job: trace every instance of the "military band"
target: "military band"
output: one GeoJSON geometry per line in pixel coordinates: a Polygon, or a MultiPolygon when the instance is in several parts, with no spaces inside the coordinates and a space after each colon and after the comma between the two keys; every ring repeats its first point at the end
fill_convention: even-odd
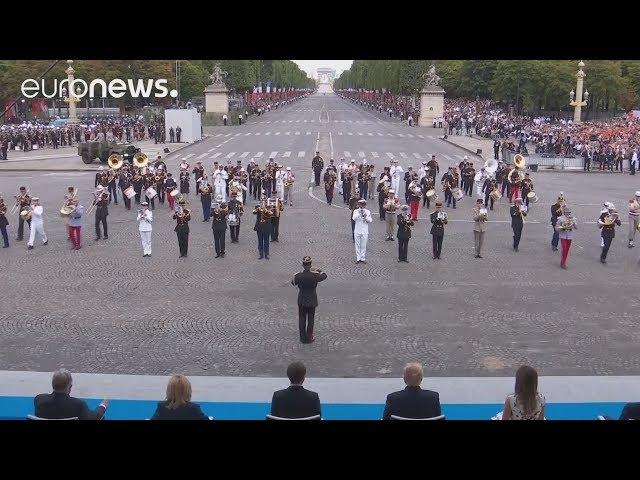
{"type": "Polygon", "coordinates": [[[366,255],[369,229],[369,225],[372,221],[372,217],[370,211],[364,207],[366,207],[366,200],[360,199],[358,202],[358,208],[353,211],[352,218],[355,222],[354,235],[354,239],[356,255],[356,263],[366,263],[366,255]]]}
{"type": "Polygon", "coordinates": [[[108,239],[108,227],[107,223],[108,207],[110,195],[103,186],[99,185],[94,194],[94,199],[90,211],[95,208],[95,226],[96,236],[95,240],[100,240],[104,233],[104,240],[108,239]],[[102,232],[100,227],[102,224],[102,232]]]}
{"type": "Polygon", "coordinates": [[[208,222],[211,216],[212,198],[213,187],[208,181],[207,179],[203,179],[200,176],[198,184],[199,191],[203,214],[203,222],[208,222]]]}
{"type": "Polygon", "coordinates": [[[257,234],[259,259],[269,259],[269,245],[272,228],[271,218],[273,214],[273,209],[268,206],[266,192],[263,191],[261,202],[254,208],[253,213],[256,217],[254,228],[257,234]]]}
{"type": "Polygon", "coordinates": [[[383,206],[385,212],[386,232],[386,241],[393,241],[396,222],[396,213],[399,206],[399,201],[393,189],[389,189],[388,193],[383,206]]]}
{"type": "Polygon", "coordinates": [[[601,230],[601,236],[603,241],[603,245],[600,260],[601,263],[606,264],[606,260],[613,238],[615,238],[615,227],[622,225],[616,208],[611,202],[605,202],[606,211],[601,213],[598,222],[598,226],[601,230]]]}
{"type": "Polygon", "coordinates": [[[567,262],[570,248],[573,236],[573,231],[577,229],[576,219],[573,216],[570,207],[565,207],[560,218],[559,216],[555,227],[558,231],[561,242],[562,249],[561,256],[561,260],[560,267],[567,270],[567,262]]]}
{"type": "Polygon", "coordinates": [[[22,185],[19,190],[19,194],[16,198],[16,203],[18,215],[18,222],[17,241],[22,241],[24,233],[24,224],[26,221],[31,229],[31,215],[22,215],[22,212],[28,210],[31,204],[31,198],[28,193],[27,188],[22,185]]]}
{"type": "Polygon", "coordinates": [[[286,172],[283,179],[284,187],[284,196],[283,200],[285,204],[289,203],[289,206],[293,206],[293,193],[295,178],[295,176],[291,170],[291,167],[287,167],[286,172]]]}
{"type": "Polygon", "coordinates": [[[323,179],[327,204],[331,205],[332,204],[335,187],[335,185],[337,178],[337,173],[333,170],[328,169],[325,171],[323,179]]]}

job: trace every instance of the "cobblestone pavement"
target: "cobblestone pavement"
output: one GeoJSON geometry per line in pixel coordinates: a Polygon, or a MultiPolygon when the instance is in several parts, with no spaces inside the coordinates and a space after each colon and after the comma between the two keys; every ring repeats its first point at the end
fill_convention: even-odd
{"type": "MultiPolygon", "coordinates": [[[[330,154],[360,158],[360,150],[380,169],[393,155],[404,165],[420,166],[420,158],[436,153],[442,167],[457,162],[465,152],[437,139],[436,131],[383,121],[336,97],[319,95],[296,103],[240,127],[219,127],[210,138],[169,157],[169,167],[175,172],[181,157],[193,164],[200,158],[209,168],[214,161],[259,159],[262,165],[273,151],[281,164],[290,165],[297,175],[294,206],[285,208],[279,243],[271,243],[271,260],[258,260],[252,214],[245,215],[238,244],[231,244],[227,233],[227,258],[214,259],[211,225],[202,222],[200,202],[192,198],[193,214],[188,259],[178,259],[178,244],[167,204],[154,211],[153,257],[143,258],[134,210],[128,213],[121,205],[109,207],[109,240],[94,241],[93,219],[85,220],[82,250],[71,251],[57,209],[67,185],[77,185],[86,205],[93,186],[93,173],[4,172],[0,177],[0,190],[9,198],[20,184],[27,184],[46,206],[45,228],[50,244],[27,252],[26,241],[15,244],[16,217],[10,218],[11,248],[0,250],[3,285],[0,301],[0,370],[50,371],[62,364],[73,371],[109,373],[268,376],[281,375],[289,362],[297,358],[308,363],[316,376],[339,377],[396,376],[406,361],[423,361],[426,376],[510,376],[523,362],[537,367],[541,375],[637,375],[640,368],[638,277],[640,250],[626,248],[626,215],[613,243],[606,266],[599,263],[599,234],[595,224],[603,200],[611,200],[624,213],[627,199],[639,188],[637,177],[626,175],[532,175],[540,201],[531,207],[518,254],[512,251],[508,206],[503,199],[491,214],[482,259],[474,259],[471,214],[473,199],[467,196],[455,210],[447,209],[450,217],[440,262],[431,259],[431,240],[422,209],[409,246],[409,264],[397,263],[397,243],[384,241],[384,224],[375,218],[370,230],[367,264],[356,265],[348,215],[337,195],[334,206],[326,206],[322,186],[308,191],[311,158],[318,145],[327,163],[330,154]],[[318,287],[320,303],[316,316],[316,343],[304,346],[298,342],[296,290],[289,282],[306,254],[330,277],[318,287]],[[559,268],[559,254],[550,250],[549,207],[563,190],[580,222],[566,271],[559,268]]],[[[376,200],[370,202],[371,211],[378,212],[376,200]]]]}

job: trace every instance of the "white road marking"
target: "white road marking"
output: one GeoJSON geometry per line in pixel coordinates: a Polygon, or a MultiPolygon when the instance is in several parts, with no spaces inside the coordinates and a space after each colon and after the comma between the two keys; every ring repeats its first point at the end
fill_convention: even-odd
{"type": "Polygon", "coordinates": [[[243,152],[240,156],[240,158],[246,158],[249,154],[251,152],[243,152]]]}
{"type": "Polygon", "coordinates": [[[305,151],[299,151],[298,154],[298,158],[303,158],[305,155],[305,151]]]}
{"type": "Polygon", "coordinates": [[[377,133],[378,136],[383,136],[383,134],[378,132],[377,133]]]}
{"type": "Polygon", "coordinates": [[[424,136],[422,135],[418,135],[419,138],[424,139],[424,136]]]}
{"type": "Polygon", "coordinates": [[[201,159],[208,155],[209,152],[206,152],[202,154],[197,157],[197,159],[201,159]]]}
{"type": "Polygon", "coordinates": [[[275,136],[280,135],[280,132],[275,132],[274,134],[275,136]]]}
{"type": "Polygon", "coordinates": [[[232,135],[230,132],[229,134],[223,135],[226,137],[228,137],[232,135]]]}
{"type": "Polygon", "coordinates": [[[365,152],[361,151],[360,152],[359,150],[358,155],[360,158],[364,158],[365,156],[365,152]]]}
{"type": "Polygon", "coordinates": [[[266,136],[271,135],[271,132],[269,131],[267,132],[265,132],[264,135],[266,136]]]}
{"type": "Polygon", "coordinates": [[[379,156],[377,152],[371,152],[372,157],[376,158],[380,157],[379,156]]]}
{"type": "Polygon", "coordinates": [[[236,153],[237,152],[231,152],[225,156],[227,157],[225,158],[229,159],[233,157],[236,153]]]}
{"type": "Polygon", "coordinates": [[[394,153],[388,152],[386,152],[386,155],[390,158],[392,159],[395,158],[393,154],[394,153]]]}
{"type": "Polygon", "coordinates": [[[352,136],[353,134],[353,132],[347,132],[347,135],[352,136]]]}
{"type": "Polygon", "coordinates": [[[214,159],[218,157],[223,154],[220,152],[218,152],[216,153],[210,157],[209,157],[210,159],[214,159]]]}
{"type": "Polygon", "coordinates": [[[311,135],[311,133],[312,132],[308,131],[307,130],[306,135],[311,135]]]}
{"type": "Polygon", "coordinates": [[[369,132],[366,134],[369,136],[373,136],[373,133],[369,132]]]}
{"type": "Polygon", "coordinates": [[[403,152],[401,152],[399,153],[402,158],[405,159],[407,158],[407,154],[403,152]]]}
{"type": "Polygon", "coordinates": [[[290,135],[291,132],[287,131],[286,133],[285,131],[285,135],[290,135]]]}
{"type": "Polygon", "coordinates": [[[290,151],[286,151],[285,153],[284,151],[283,157],[286,158],[290,157],[292,152],[290,151]]]}
{"type": "Polygon", "coordinates": [[[278,153],[277,151],[273,151],[272,153],[271,151],[270,158],[274,158],[274,159],[276,158],[278,153]]]}
{"type": "Polygon", "coordinates": [[[420,153],[413,153],[413,156],[417,159],[422,159],[422,155],[421,157],[420,153]]]}
{"type": "Polygon", "coordinates": [[[296,135],[300,135],[300,131],[296,131],[295,134],[296,135]]]}
{"type": "Polygon", "coordinates": [[[208,152],[212,152],[214,150],[216,150],[214,149],[218,147],[214,147],[209,150],[208,151],[208,152]]]}
{"type": "Polygon", "coordinates": [[[245,133],[245,136],[249,136],[252,135],[252,132],[247,132],[249,133],[245,133]]]}
{"type": "Polygon", "coordinates": [[[261,132],[256,132],[255,135],[257,136],[261,135],[261,132]]]}
{"type": "Polygon", "coordinates": [[[253,157],[258,158],[262,157],[264,152],[257,152],[255,156],[253,157]]]}
{"type": "Polygon", "coordinates": [[[343,153],[345,158],[349,158],[351,157],[351,153],[348,151],[344,151],[344,153],[343,153]]]}
{"type": "Polygon", "coordinates": [[[183,160],[189,159],[190,158],[194,156],[195,154],[193,153],[191,153],[189,154],[184,157],[183,156],[183,160]]]}

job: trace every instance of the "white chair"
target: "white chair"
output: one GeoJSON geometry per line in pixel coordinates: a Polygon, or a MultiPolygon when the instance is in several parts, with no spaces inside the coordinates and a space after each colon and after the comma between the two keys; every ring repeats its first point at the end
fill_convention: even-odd
{"type": "Polygon", "coordinates": [[[322,420],[321,416],[320,415],[316,415],[308,417],[298,418],[288,418],[280,417],[268,414],[266,417],[267,420],[272,420],[293,421],[303,421],[318,420],[322,420]]]}
{"type": "Polygon", "coordinates": [[[408,418],[395,415],[390,415],[390,419],[394,420],[411,421],[427,421],[446,420],[445,415],[440,415],[435,417],[423,418],[408,418]]]}
{"type": "Polygon", "coordinates": [[[30,420],[54,421],[62,421],[79,420],[79,418],[78,417],[74,417],[57,419],[49,419],[38,417],[34,415],[27,415],[27,419],[30,420]]]}

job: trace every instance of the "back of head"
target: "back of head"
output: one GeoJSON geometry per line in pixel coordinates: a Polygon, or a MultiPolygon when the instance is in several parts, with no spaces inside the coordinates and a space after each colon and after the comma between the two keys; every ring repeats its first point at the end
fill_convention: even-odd
{"type": "Polygon", "coordinates": [[[417,363],[410,363],[405,366],[404,371],[403,377],[406,385],[414,387],[420,386],[423,376],[423,368],[421,364],[417,363]]]}
{"type": "Polygon", "coordinates": [[[306,366],[301,362],[297,361],[290,364],[287,369],[287,375],[291,383],[295,385],[301,385],[304,381],[306,374],[306,366]]]}
{"type": "Polygon", "coordinates": [[[66,393],[70,393],[71,388],[72,384],[72,377],[69,371],[61,368],[57,370],[53,373],[52,382],[52,387],[54,392],[66,393]]]}
{"type": "Polygon", "coordinates": [[[192,391],[190,381],[183,375],[173,375],[169,381],[166,392],[167,408],[171,409],[175,409],[184,405],[191,400],[192,391]]]}
{"type": "Polygon", "coordinates": [[[523,406],[524,412],[528,414],[535,410],[537,403],[537,399],[538,375],[536,370],[532,367],[526,365],[521,367],[516,371],[515,393],[517,403],[523,406]]]}

